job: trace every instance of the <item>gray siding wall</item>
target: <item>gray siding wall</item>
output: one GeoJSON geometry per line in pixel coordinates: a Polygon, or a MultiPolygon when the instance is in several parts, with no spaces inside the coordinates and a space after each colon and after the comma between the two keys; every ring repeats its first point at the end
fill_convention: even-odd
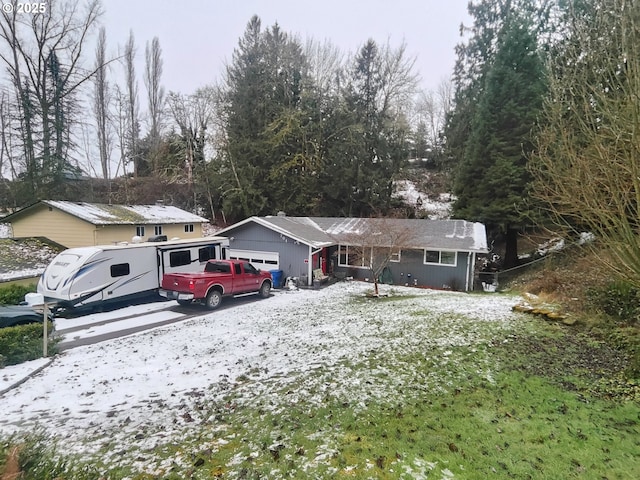
{"type": "MultiPolygon", "coordinates": [[[[457,266],[451,266],[424,264],[424,250],[401,250],[401,262],[389,262],[388,266],[391,271],[393,279],[393,284],[402,285],[407,284],[440,289],[445,288],[460,291],[465,291],[466,275],[469,259],[467,252],[457,252],[457,266]]],[[[357,279],[363,280],[367,278],[371,281],[371,270],[349,267],[335,266],[335,271],[344,273],[357,279]]],[[[468,285],[471,290],[473,285],[468,285]]]]}
{"type": "Polygon", "coordinates": [[[234,249],[262,251],[275,252],[279,253],[280,268],[283,272],[283,280],[289,277],[300,277],[307,274],[308,265],[304,260],[308,258],[309,246],[302,244],[298,244],[292,239],[285,236],[283,240],[280,234],[255,223],[250,222],[225,233],[225,236],[230,239],[230,244],[229,248],[234,249]],[[234,237],[233,241],[230,237],[234,237]]]}

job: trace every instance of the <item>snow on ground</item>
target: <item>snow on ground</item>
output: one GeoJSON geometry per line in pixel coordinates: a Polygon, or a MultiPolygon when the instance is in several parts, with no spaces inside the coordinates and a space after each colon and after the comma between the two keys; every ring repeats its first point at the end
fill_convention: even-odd
{"type": "Polygon", "coordinates": [[[402,180],[395,183],[396,190],[393,196],[401,198],[407,205],[417,206],[418,214],[425,214],[430,220],[447,219],[451,217],[451,208],[454,199],[452,195],[448,193],[440,194],[437,199],[432,198],[424,192],[419,191],[416,187],[414,183],[408,180],[402,180]]]}
{"type": "Polygon", "coordinates": [[[12,230],[10,224],[0,223],[0,238],[11,238],[12,236],[12,230]]]}
{"type": "MultiPolygon", "coordinates": [[[[88,460],[92,454],[113,465],[135,465],[142,471],[153,471],[160,461],[150,453],[155,446],[185,438],[199,429],[197,402],[222,400],[231,387],[248,406],[259,401],[277,412],[291,402],[291,394],[286,400],[277,394],[285,388],[311,404],[322,404],[322,397],[333,394],[357,406],[371,399],[398,403],[401,395],[418,395],[446,391],[470,374],[451,367],[457,355],[472,355],[476,348],[484,348],[494,334],[512,329],[514,298],[497,295],[481,295],[384,286],[385,290],[408,298],[392,301],[374,301],[363,299],[372,286],[361,282],[342,282],[320,290],[277,291],[268,299],[227,305],[203,316],[118,339],[69,350],[56,357],[52,364],[1,398],[0,435],[29,431],[38,427],[60,439],[69,453],[78,453],[88,460]],[[432,355],[437,368],[427,374],[414,372],[409,366],[399,375],[387,375],[375,358],[394,358],[400,364],[415,354],[432,355]],[[142,450],[146,460],[135,462],[142,450]],[[183,419],[187,411],[196,421],[183,419]]],[[[60,320],[59,329],[72,329],[74,321],[91,323],[100,319],[99,315],[92,318],[60,320]]],[[[491,380],[493,366],[478,363],[476,374],[491,380]]],[[[0,377],[10,377],[11,366],[0,371],[0,377]]],[[[147,313],[155,307],[141,306],[139,311],[147,313]]]]}

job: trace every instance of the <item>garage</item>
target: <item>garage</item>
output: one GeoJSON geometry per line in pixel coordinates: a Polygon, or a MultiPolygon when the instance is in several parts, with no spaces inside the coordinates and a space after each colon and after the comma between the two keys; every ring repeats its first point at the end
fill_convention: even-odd
{"type": "Polygon", "coordinates": [[[269,271],[272,270],[279,270],[279,252],[272,252],[230,249],[227,251],[230,259],[236,259],[248,261],[256,268],[269,271]]]}

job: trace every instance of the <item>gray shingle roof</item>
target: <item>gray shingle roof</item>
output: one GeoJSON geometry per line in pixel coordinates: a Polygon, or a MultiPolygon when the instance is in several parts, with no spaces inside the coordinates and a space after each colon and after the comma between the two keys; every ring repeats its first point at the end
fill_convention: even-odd
{"type": "Polygon", "coordinates": [[[391,219],[379,218],[306,217],[269,216],[265,217],[253,217],[221,231],[221,235],[241,224],[252,221],[302,242],[315,248],[338,244],[354,244],[366,241],[373,245],[409,248],[464,251],[486,253],[487,249],[486,231],[484,224],[462,220],[391,219]]]}

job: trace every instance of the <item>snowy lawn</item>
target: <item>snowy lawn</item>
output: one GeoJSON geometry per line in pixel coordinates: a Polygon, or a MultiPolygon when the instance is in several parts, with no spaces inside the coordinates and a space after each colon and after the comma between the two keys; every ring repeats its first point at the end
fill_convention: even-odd
{"type": "MultiPolygon", "coordinates": [[[[495,371],[488,354],[492,341],[508,342],[511,332],[522,328],[522,316],[511,311],[518,298],[494,294],[468,294],[383,286],[388,298],[370,299],[363,296],[372,286],[358,282],[342,282],[321,290],[278,291],[269,299],[243,303],[173,325],[63,353],[48,368],[1,398],[0,436],[37,431],[57,439],[61,451],[104,466],[108,471],[145,472],[163,478],[183,478],[192,468],[199,452],[234,448],[219,467],[230,478],[242,478],[242,464],[266,448],[276,460],[294,433],[277,428],[270,432],[252,431],[250,422],[287,415],[299,405],[310,419],[329,404],[348,406],[353,415],[364,414],[369,404],[395,406],[439,395],[456,395],[469,380],[493,383],[495,371]],[[234,413],[245,422],[232,428],[234,413]],[[262,438],[244,438],[253,434],[262,438]]],[[[322,476],[333,472],[322,464],[336,452],[335,431],[340,425],[327,425],[328,429],[305,437],[309,444],[297,449],[296,472],[322,476]]],[[[407,472],[430,472],[435,468],[429,457],[401,467],[407,472]]],[[[290,473],[273,471],[270,478],[291,477],[290,473]]],[[[446,467],[438,467],[443,478],[454,474],[446,467]]],[[[196,478],[211,478],[216,473],[209,471],[196,478]]],[[[381,460],[370,459],[371,469],[381,460]]]]}

